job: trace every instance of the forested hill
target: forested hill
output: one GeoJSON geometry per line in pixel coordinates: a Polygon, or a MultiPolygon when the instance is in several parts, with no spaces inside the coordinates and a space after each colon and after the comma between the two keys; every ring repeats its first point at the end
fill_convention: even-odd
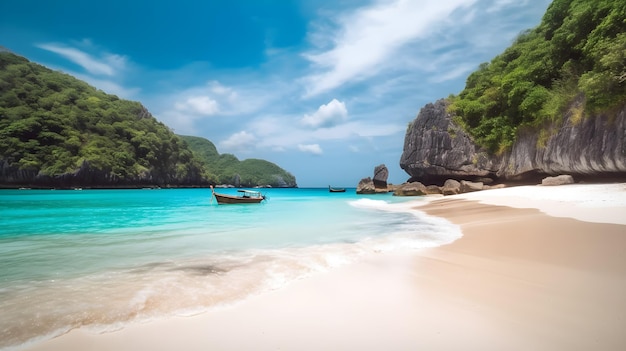
{"type": "MultiPolygon", "coordinates": [[[[4,50],[0,55],[0,187],[125,187],[148,186],[207,186],[221,181],[215,176],[225,173],[220,169],[216,169],[194,153],[183,139],[176,135],[165,125],[154,118],[140,103],[121,99],[114,95],[107,94],[69,75],[54,71],[4,50]]],[[[279,186],[280,182],[243,185],[263,185],[279,186]]],[[[231,174],[229,179],[235,179],[237,175],[231,174]]]]}
{"type": "Polygon", "coordinates": [[[211,179],[215,179],[218,184],[230,184],[236,186],[270,185],[274,187],[295,187],[297,186],[295,177],[275,164],[265,160],[257,159],[247,159],[242,161],[238,160],[236,156],[231,154],[220,154],[215,146],[211,141],[200,137],[179,135],[187,144],[194,153],[204,164],[210,171],[210,175],[211,179]]]}
{"type": "Polygon", "coordinates": [[[407,130],[400,166],[411,176],[410,180],[439,184],[451,178],[461,180],[534,182],[548,175],[569,174],[578,179],[626,179],[626,0],[553,0],[537,27],[520,34],[511,46],[489,62],[483,64],[467,78],[466,85],[459,95],[425,105],[407,130]]]}
{"type": "Polygon", "coordinates": [[[473,137],[477,143],[493,152],[503,152],[510,148],[521,129],[543,129],[546,125],[561,121],[568,112],[575,113],[578,120],[586,116],[614,112],[626,102],[626,0],[555,0],[548,8],[539,26],[521,34],[513,44],[489,63],[482,64],[479,69],[468,77],[465,89],[457,96],[452,98],[451,110],[458,116],[458,120],[473,137]],[[584,97],[584,106],[572,104],[577,97],[584,97]]]}

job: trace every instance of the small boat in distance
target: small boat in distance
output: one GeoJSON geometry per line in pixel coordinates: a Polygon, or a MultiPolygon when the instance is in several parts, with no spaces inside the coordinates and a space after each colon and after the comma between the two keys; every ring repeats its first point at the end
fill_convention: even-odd
{"type": "Polygon", "coordinates": [[[329,192],[344,192],[346,191],[345,188],[332,188],[329,184],[329,192]]]}
{"type": "Polygon", "coordinates": [[[218,204],[240,204],[259,203],[267,198],[258,191],[242,190],[238,190],[241,194],[237,196],[225,194],[217,193],[214,190],[212,185],[211,188],[212,194],[216,199],[218,204]]]}

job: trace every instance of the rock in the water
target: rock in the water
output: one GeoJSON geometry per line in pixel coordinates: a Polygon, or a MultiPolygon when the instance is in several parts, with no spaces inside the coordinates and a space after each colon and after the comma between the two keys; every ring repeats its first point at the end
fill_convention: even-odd
{"type": "Polygon", "coordinates": [[[553,186],[569,184],[573,184],[574,180],[572,176],[570,175],[558,175],[560,176],[551,177],[547,177],[543,179],[541,185],[548,186],[553,186]]]}
{"type": "Polygon", "coordinates": [[[375,194],[376,192],[373,181],[370,177],[365,178],[361,179],[357,186],[356,191],[357,194],[375,194]]]}
{"type": "Polygon", "coordinates": [[[387,167],[383,164],[375,167],[374,172],[374,179],[369,177],[361,179],[361,180],[357,186],[356,194],[363,194],[386,193],[388,192],[395,187],[387,185],[388,171],[387,167]]]}
{"type": "Polygon", "coordinates": [[[384,189],[386,190],[388,186],[387,181],[389,172],[388,171],[387,167],[383,164],[382,164],[375,167],[373,181],[375,188],[380,189],[384,189]]]}

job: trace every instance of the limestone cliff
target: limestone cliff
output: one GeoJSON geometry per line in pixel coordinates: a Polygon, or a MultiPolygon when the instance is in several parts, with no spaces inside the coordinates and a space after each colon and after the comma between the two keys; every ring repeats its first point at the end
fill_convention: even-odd
{"type": "Polygon", "coordinates": [[[426,184],[442,184],[448,178],[484,181],[511,181],[534,182],[541,177],[566,173],[578,179],[603,177],[626,178],[626,105],[611,116],[607,115],[592,116],[578,121],[573,115],[566,115],[561,125],[547,127],[543,131],[529,130],[518,134],[517,140],[509,151],[501,155],[492,155],[478,147],[466,133],[454,122],[452,117],[447,111],[447,100],[440,100],[433,104],[427,104],[407,129],[400,165],[411,177],[410,181],[420,181],[426,184]]]}

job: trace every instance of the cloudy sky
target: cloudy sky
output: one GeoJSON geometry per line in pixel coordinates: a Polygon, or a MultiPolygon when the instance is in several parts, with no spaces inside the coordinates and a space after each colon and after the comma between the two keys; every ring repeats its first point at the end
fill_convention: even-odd
{"type": "Polygon", "coordinates": [[[70,74],[106,92],[143,103],[154,116],[179,134],[205,137],[215,143],[220,153],[232,153],[240,159],[259,158],[274,162],[294,175],[300,187],[333,186],[355,187],[361,178],[372,176],[375,165],[385,164],[390,172],[389,181],[396,184],[406,181],[408,176],[399,166],[406,128],[425,104],[461,92],[467,75],[507,47],[521,31],[536,27],[551,0],[265,0],[92,1],[76,0],[48,1],[21,0],[0,2],[0,45],[35,62],[70,74]]]}

